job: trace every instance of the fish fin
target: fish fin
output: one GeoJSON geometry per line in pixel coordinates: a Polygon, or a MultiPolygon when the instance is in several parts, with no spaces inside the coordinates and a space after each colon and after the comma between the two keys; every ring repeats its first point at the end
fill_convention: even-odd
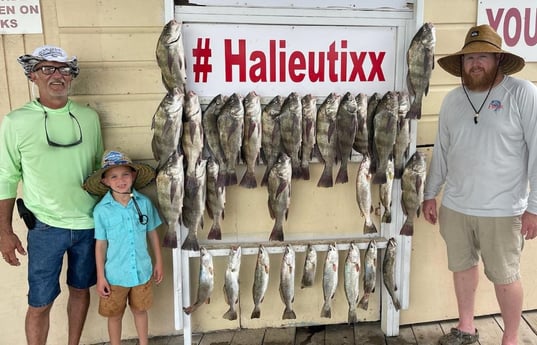
{"type": "Polygon", "coordinates": [[[325,302],[323,305],[320,316],[324,318],[331,318],[331,308],[329,304],[325,302]]]}
{"type": "Polygon", "coordinates": [[[168,248],[177,248],[178,240],[176,231],[169,229],[166,233],[164,238],[163,241],[163,247],[168,248]]]}
{"type": "Polygon", "coordinates": [[[374,176],[372,182],[374,184],[385,184],[387,181],[386,173],[385,172],[377,171],[374,176]]]}
{"type": "Polygon", "coordinates": [[[320,187],[324,187],[326,188],[333,187],[333,182],[332,167],[325,164],[322,174],[318,182],[317,186],[320,187]]]}
{"type": "Polygon", "coordinates": [[[221,240],[222,238],[221,229],[219,225],[214,223],[213,224],[208,234],[207,239],[212,240],[221,240]]]}
{"type": "Polygon", "coordinates": [[[294,311],[293,310],[286,307],[282,316],[282,319],[296,319],[296,315],[294,311]]]}
{"type": "Polygon", "coordinates": [[[374,223],[372,221],[371,224],[364,223],[363,233],[365,234],[372,233],[376,233],[378,232],[374,223]]]}
{"type": "Polygon", "coordinates": [[[394,178],[397,179],[401,179],[401,178],[403,174],[404,168],[401,168],[399,167],[394,169],[394,178]]]}
{"type": "Polygon", "coordinates": [[[269,240],[270,241],[284,241],[284,238],[283,227],[284,226],[275,224],[273,229],[270,235],[269,240]]]}
{"type": "Polygon", "coordinates": [[[414,231],[413,224],[412,224],[407,221],[406,221],[402,227],[400,231],[400,235],[411,236],[412,236],[414,231]]]}
{"type": "Polygon", "coordinates": [[[410,109],[407,113],[405,118],[412,119],[421,119],[421,104],[414,102],[411,105],[410,109]]]}
{"type": "Polygon", "coordinates": [[[382,222],[385,223],[391,223],[392,218],[391,217],[391,212],[385,210],[385,211],[382,217],[382,222]]]}
{"type": "Polygon", "coordinates": [[[192,176],[186,175],[185,178],[185,190],[189,191],[191,194],[195,194],[196,189],[198,188],[198,184],[196,178],[192,176]]]}
{"type": "Polygon", "coordinates": [[[257,183],[256,178],[254,172],[248,171],[246,171],[243,176],[240,182],[240,186],[243,187],[251,189],[257,187],[257,183]]]}
{"type": "Polygon", "coordinates": [[[224,171],[219,171],[217,178],[217,183],[216,181],[217,187],[225,187],[227,184],[227,173],[224,171]]]}
{"type": "Polygon", "coordinates": [[[394,296],[392,296],[392,300],[394,307],[397,311],[401,309],[401,306],[399,300],[394,296]]]}
{"type": "Polygon", "coordinates": [[[254,306],[254,310],[253,310],[251,315],[251,319],[256,319],[260,318],[260,310],[259,306],[255,305],[257,306],[254,306]]]}
{"type": "Polygon", "coordinates": [[[230,320],[236,320],[237,318],[237,312],[230,307],[230,308],[223,316],[223,318],[230,320]]]}
{"type": "Polygon", "coordinates": [[[262,178],[261,185],[262,186],[266,186],[268,183],[268,178],[270,171],[270,167],[267,165],[265,172],[262,178]]]}
{"type": "Polygon", "coordinates": [[[356,310],[349,308],[348,315],[348,324],[353,324],[357,322],[358,321],[357,318],[356,310]]]}
{"type": "Polygon", "coordinates": [[[181,248],[182,249],[184,250],[199,251],[199,244],[196,235],[194,234],[189,233],[185,239],[185,240],[181,248]]]}
{"type": "Polygon", "coordinates": [[[364,310],[367,310],[368,308],[369,298],[369,294],[364,294],[360,300],[358,304],[358,308],[359,307],[364,310]]]}
{"type": "Polygon", "coordinates": [[[226,186],[235,185],[238,183],[237,176],[236,172],[234,171],[230,172],[228,172],[226,178],[226,186]]]}
{"type": "Polygon", "coordinates": [[[348,181],[348,171],[346,166],[341,165],[336,178],[335,182],[336,184],[341,183],[347,183],[348,181]]]}
{"type": "Polygon", "coordinates": [[[205,208],[210,219],[214,219],[214,214],[210,206],[209,200],[207,199],[206,198],[205,208]]]}
{"type": "Polygon", "coordinates": [[[309,164],[301,167],[302,170],[301,175],[303,180],[310,180],[310,173],[309,164]]]}

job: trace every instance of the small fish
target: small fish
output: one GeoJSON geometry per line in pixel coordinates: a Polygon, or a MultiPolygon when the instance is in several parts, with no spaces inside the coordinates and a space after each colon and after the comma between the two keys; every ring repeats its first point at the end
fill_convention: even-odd
{"type": "Polygon", "coordinates": [[[380,201],[384,208],[384,212],[380,222],[387,223],[391,223],[391,219],[392,219],[391,215],[392,195],[393,184],[394,176],[394,163],[392,158],[390,158],[387,163],[386,174],[386,178],[387,178],[386,182],[380,185],[380,189],[379,193],[380,201]]]}
{"type": "Polygon", "coordinates": [[[183,203],[183,223],[188,229],[188,233],[182,246],[182,250],[199,250],[199,247],[197,233],[199,227],[203,227],[203,214],[205,209],[206,195],[206,168],[207,160],[199,160],[196,165],[194,179],[195,177],[195,188],[190,190],[185,188],[185,193],[183,203]]]}
{"type": "Polygon", "coordinates": [[[302,133],[301,156],[301,171],[302,179],[306,180],[310,180],[310,174],[309,163],[313,157],[313,151],[315,144],[315,133],[317,117],[317,112],[316,99],[309,94],[307,94],[301,99],[302,107],[302,133]]]}
{"type": "Polygon", "coordinates": [[[359,295],[359,279],[361,266],[360,257],[360,252],[355,243],[351,242],[349,248],[345,262],[344,269],[344,288],[349,307],[348,316],[348,323],[350,324],[358,322],[356,311],[359,295]]]}
{"type": "Polygon", "coordinates": [[[200,266],[198,287],[197,298],[194,304],[188,307],[183,307],[183,311],[188,315],[192,313],[205,303],[209,304],[211,295],[214,287],[214,275],[213,260],[212,256],[205,247],[200,247],[200,266]]]}
{"type": "Polygon", "coordinates": [[[269,281],[270,262],[270,258],[269,254],[263,245],[259,245],[253,285],[252,291],[254,304],[254,308],[251,315],[251,319],[260,318],[261,313],[260,308],[260,304],[263,302],[265,294],[267,290],[269,281]]]}
{"type": "Polygon", "coordinates": [[[157,193],[157,197],[159,208],[168,227],[163,242],[163,247],[170,248],[177,248],[178,243],[177,234],[180,228],[179,226],[181,219],[184,195],[184,182],[183,159],[183,155],[180,155],[175,151],[157,174],[156,179],[157,193]]]}
{"type": "Polygon", "coordinates": [[[181,155],[182,117],[183,111],[184,95],[175,90],[166,94],[160,103],[152,119],[151,129],[153,130],[153,135],[151,143],[152,151],[154,159],[158,162],[157,167],[157,171],[161,169],[172,154],[176,151],[181,155]]]}
{"type": "Polygon", "coordinates": [[[206,152],[205,156],[212,156],[220,166],[224,164],[224,157],[222,149],[220,145],[220,140],[217,123],[218,117],[227,97],[220,94],[215,96],[208,105],[203,113],[202,122],[204,137],[204,151],[206,152]]]}
{"type": "Polygon", "coordinates": [[[221,111],[217,121],[218,128],[220,139],[220,143],[224,156],[225,164],[220,166],[220,176],[219,180],[226,186],[232,185],[236,185],[238,182],[236,171],[236,166],[239,156],[242,143],[244,120],[244,108],[242,98],[239,94],[235,93],[228,98],[221,111]]]}
{"type": "Polygon", "coordinates": [[[373,184],[381,184],[386,182],[386,172],[387,162],[392,154],[394,146],[397,132],[398,114],[398,97],[396,92],[392,91],[387,91],[377,106],[374,118],[374,145],[376,153],[377,162],[376,166],[375,174],[372,181],[373,184]]]}
{"type": "Polygon", "coordinates": [[[183,134],[181,140],[186,162],[185,187],[186,190],[192,190],[196,188],[196,178],[195,174],[196,166],[201,157],[204,142],[202,122],[202,114],[198,96],[193,91],[189,91],[185,97],[185,101],[183,123],[183,134]]]}
{"type": "Polygon", "coordinates": [[[348,171],[347,166],[352,154],[352,147],[355,138],[357,127],[357,116],[358,106],[354,96],[348,91],[343,97],[338,108],[336,119],[337,143],[337,155],[340,161],[340,168],[336,177],[335,183],[348,183],[348,171]]]}
{"type": "Polygon", "coordinates": [[[399,310],[401,308],[400,303],[395,293],[397,290],[397,285],[395,282],[395,261],[396,255],[397,243],[394,238],[390,238],[388,241],[384,256],[383,263],[383,281],[386,288],[388,292],[391,297],[393,304],[396,310],[399,310]]]}
{"type": "Polygon", "coordinates": [[[186,82],[185,61],[185,56],[181,29],[182,31],[182,24],[173,19],[164,25],[158,40],[155,53],[157,62],[161,72],[162,81],[165,88],[170,92],[175,89],[179,90],[184,95],[184,86],[186,82]]]}
{"type": "Polygon", "coordinates": [[[246,164],[246,170],[240,182],[240,186],[247,188],[257,188],[257,183],[255,175],[255,168],[258,158],[260,152],[262,131],[261,125],[261,118],[262,110],[259,95],[252,91],[244,98],[244,130],[242,142],[242,151],[244,160],[246,164]]]}
{"type": "Polygon", "coordinates": [[[337,248],[335,243],[330,244],[327,252],[324,264],[323,273],[323,287],[324,303],[321,312],[321,317],[326,318],[331,318],[331,302],[335,295],[338,283],[338,273],[339,257],[337,248]]]}
{"type": "Polygon", "coordinates": [[[412,236],[414,231],[414,218],[419,217],[424,195],[424,187],[426,176],[426,166],[425,155],[417,151],[411,156],[405,167],[401,180],[401,191],[402,209],[407,218],[400,231],[400,235],[412,236]]]}
{"type": "Polygon", "coordinates": [[[371,215],[373,210],[372,206],[371,185],[370,161],[369,156],[364,156],[359,166],[356,181],[356,198],[362,217],[365,217],[365,221],[363,231],[364,234],[371,233],[376,233],[377,231],[376,227],[372,220],[371,215]]]}
{"type": "Polygon", "coordinates": [[[377,258],[377,247],[376,242],[373,238],[369,243],[364,255],[363,291],[364,291],[363,295],[359,302],[358,306],[366,311],[368,308],[370,293],[374,293],[376,284],[377,258]]]}
{"type": "Polygon", "coordinates": [[[332,169],[335,162],[337,146],[336,117],[340,102],[340,96],[333,93],[330,94],[321,105],[317,113],[316,134],[316,142],[320,160],[324,163],[324,168],[317,185],[319,187],[333,187],[333,173],[332,169]]]}
{"type": "Polygon", "coordinates": [[[382,98],[382,95],[376,92],[370,96],[368,100],[367,113],[366,121],[367,125],[368,135],[368,140],[369,156],[371,160],[370,171],[374,174],[376,171],[377,161],[377,157],[374,139],[375,128],[374,125],[374,118],[376,114],[376,109],[378,105],[382,98]]]}
{"type": "Polygon", "coordinates": [[[269,174],[281,151],[281,137],[279,120],[278,119],[283,101],[281,96],[277,95],[263,108],[262,115],[262,149],[261,151],[263,159],[266,165],[266,169],[263,177],[261,183],[262,186],[267,186],[269,174]]]}
{"type": "Polygon", "coordinates": [[[214,240],[222,240],[221,227],[221,220],[224,219],[224,214],[226,194],[225,187],[218,184],[219,166],[213,157],[208,157],[206,168],[207,169],[206,176],[206,209],[209,216],[212,220],[212,225],[207,237],[207,239],[214,240]]]}
{"type": "Polygon", "coordinates": [[[291,200],[291,181],[292,175],[291,160],[283,151],[271,170],[268,179],[268,206],[271,219],[275,220],[274,226],[269,238],[270,241],[284,241],[283,223],[287,218],[289,208],[291,200]]]}
{"type": "Polygon", "coordinates": [[[291,245],[287,243],[285,250],[282,260],[280,271],[280,285],[279,289],[281,298],[285,306],[284,313],[283,311],[282,319],[296,319],[296,315],[293,309],[294,295],[295,266],[295,253],[291,245]]]}
{"type": "Polygon", "coordinates": [[[223,318],[230,320],[236,320],[238,316],[237,315],[236,305],[239,300],[239,279],[241,260],[241,247],[240,246],[236,247],[231,247],[230,252],[228,258],[228,262],[225,273],[224,290],[225,298],[226,302],[229,306],[229,308],[223,316],[223,318]]]}
{"type": "Polygon", "coordinates": [[[369,134],[367,123],[367,112],[368,102],[367,95],[363,93],[358,93],[355,98],[357,105],[357,126],[353,145],[353,149],[364,156],[369,154],[369,142],[368,138],[369,134]]]}
{"type": "Polygon", "coordinates": [[[313,286],[316,274],[317,258],[317,253],[314,247],[310,244],[308,244],[306,251],[305,259],[302,278],[301,283],[301,288],[309,287],[313,286]]]}
{"type": "Polygon", "coordinates": [[[406,118],[406,115],[410,106],[407,92],[399,92],[399,102],[398,121],[396,137],[393,154],[394,156],[394,178],[400,179],[402,175],[406,161],[409,156],[410,144],[411,140],[410,135],[410,119],[406,118]]]}
{"type": "Polygon", "coordinates": [[[297,178],[301,177],[301,166],[300,153],[302,137],[302,106],[300,96],[295,92],[291,92],[286,99],[285,99],[280,112],[279,119],[281,135],[281,140],[283,151],[291,158],[292,174],[292,178],[297,178]]]}
{"type": "Polygon", "coordinates": [[[431,75],[434,68],[435,29],[432,23],[424,23],[413,38],[407,52],[407,64],[408,68],[407,77],[407,86],[412,103],[406,116],[411,119],[420,119],[422,111],[422,97],[428,93],[431,75]]]}

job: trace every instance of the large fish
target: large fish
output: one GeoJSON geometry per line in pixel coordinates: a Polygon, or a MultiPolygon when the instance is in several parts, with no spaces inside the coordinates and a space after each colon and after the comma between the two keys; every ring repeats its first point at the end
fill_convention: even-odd
{"type": "Polygon", "coordinates": [[[255,168],[260,151],[262,134],[261,119],[262,109],[259,95],[252,91],[244,98],[244,130],[242,142],[242,155],[246,164],[246,170],[240,182],[240,186],[247,188],[257,188],[257,183],[255,175],[255,168]]]}
{"type": "Polygon", "coordinates": [[[337,155],[340,161],[340,168],[336,177],[335,183],[348,183],[348,171],[347,166],[352,154],[352,147],[354,143],[357,126],[357,115],[358,107],[354,96],[348,91],[343,97],[338,108],[336,119],[337,141],[337,155]]]}
{"type": "Polygon", "coordinates": [[[221,178],[219,178],[225,186],[234,185],[238,183],[236,171],[236,166],[239,156],[242,142],[244,119],[244,108],[242,98],[239,94],[235,93],[228,98],[221,111],[217,121],[218,128],[220,139],[220,144],[222,148],[225,160],[225,164],[220,167],[220,174],[221,178]]]}
{"type": "Polygon", "coordinates": [[[374,142],[377,160],[376,159],[375,174],[372,181],[373,184],[380,184],[385,183],[387,178],[386,175],[387,163],[389,159],[393,154],[393,150],[397,133],[398,113],[398,96],[396,92],[392,91],[387,91],[377,106],[374,118],[374,142]]]}
{"type": "Polygon", "coordinates": [[[177,151],[181,154],[182,121],[183,109],[184,95],[175,90],[166,94],[160,103],[152,119],[151,129],[153,130],[153,135],[151,145],[154,159],[157,161],[157,171],[161,168],[172,154],[177,151]]]}
{"type": "Polygon", "coordinates": [[[389,159],[387,163],[386,174],[386,182],[380,185],[379,192],[380,201],[384,208],[384,212],[381,219],[381,222],[386,223],[391,223],[392,218],[391,213],[392,198],[392,194],[394,175],[394,163],[392,158],[389,159]]]}
{"type": "Polygon", "coordinates": [[[238,316],[237,315],[236,305],[239,300],[239,280],[241,260],[241,247],[240,246],[236,247],[231,247],[230,252],[228,257],[228,261],[225,273],[224,287],[225,301],[230,306],[223,316],[223,318],[230,320],[236,320],[238,316]]]}
{"type": "Polygon", "coordinates": [[[224,217],[225,201],[226,197],[225,186],[218,185],[219,166],[212,156],[207,159],[206,186],[206,209],[209,216],[212,220],[212,225],[207,237],[207,239],[216,240],[222,240],[221,227],[221,222],[224,217]]]}
{"type": "Polygon", "coordinates": [[[269,254],[263,245],[259,245],[256,265],[254,277],[254,282],[252,290],[254,304],[254,308],[251,315],[252,319],[256,318],[260,318],[261,313],[260,308],[260,304],[263,302],[265,294],[267,290],[269,281],[270,262],[270,258],[269,254]]]}
{"type": "Polygon", "coordinates": [[[414,218],[419,216],[424,194],[424,187],[426,176],[426,163],[424,154],[417,151],[411,156],[405,167],[401,181],[401,190],[402,208],[403,212],[406,216],[406,219],[400,231],[401,236],[402,235],[412,236],[414,231],[414,218]]]}
{"type": "Polygon", "coordinates": [[[357,124],[355,136],[353,145],[353,149],[364,156],[369,154],[369,148],[367,120],[367,115],[368,99],[366,94],[362,93],[358,93],[355,98],[357,106],[357,124]]]}
{"type": "Polygon", "coordinates": [[[291,200],[291,181],[292,175],[291,160],[286,154],[282,152],[277,161],[272,168],[269,174],[268,181],[268,205],[270,217],[275,220],[274,226],[269,238],[270,241],[284,241],[283,223],[287,218],[289,208],[291,200]]]}
{"type": "Polygon", "coordinates": [[[285,252],[283,253],[282,262],[280,269],[280,296],[285,307],[282,317],[283,320],[292,319],[296,319],[296,315],[293,309],[293,303],[295,300],[295,252],[290,244],[285,246],[285,252]]]}
{"type": "Polygon", "coordinates": [[[279,117],[281,136],[281,140],[283,151],[291,158],[292,174],[292,178],[297,178],[301,177],[301,166],[300,153],[302,137],[302,106],[300,96],[295,92],[291,92],[283,102],[279,117]]]}
{"type": "Polygon", "coordinates": [[[408,68],[407,75],[407,86],[412,104],[408,112],[407,117],[413,119],[421,119],[422,97],[427,94],[429,89],[429,84],[434,64],[435,33],[435,29],[432,23],[424,23],[413,38],[407,52],[407,64],[408,68]]]}
{"type": "Polygon", "coordinates": [[[280,126],[278,118],[282,107],[283,99],[281,96],[277,95],[263,108],[262,115],[262,157],[266,165],[266,169],[261,184],[263,186],[267,185],[269,174],[281,151],[281,139],[280,126]]]}
{"type": "Polygon", "coordinates": [[[185,61],[185,56],[181,30],[183,24],[173,19],[164,25],[164,26],[157,42],[156,51],[156,60],[161,71],[162,83],[169,93],[176,89],[184,94],[184,86],[186,82],[185,61]]]}
{"type": "Polygon", "coordinates": [[[370,160],[369,156],[363,156],[362,160],[359,166],[356,181],[356,200],[362,216],[365,220],[363,230],[363,234],[372,233],[376,233],[377,231],[376,227],[372,220],[371,215],[373,209],[372,207],[371,184],[370,160]]]}
{"type": "Polygon", "coordinates": [[[212,156],[220,166],[224,164],[224,157],[222,149],[220,145],[220,140],[217,123],[217,120],[221,110],[227,99],[227,97],[220,94],[215,96],[208,105],[203,113],[202,123],[204,136],[204,151],[206,151],[206,156],[212,156]]]}
{"type": "Polygon", "coordinates": [[[185,193],[183,203],[183,210],[182,214],[183,218],[183,223],[188,229],[188,233],[182,246],[182,250],[199,250],[199,246],[197,234],[198,228],[203,226],[203,214],[205,209],[206,189],[206,168],[207,160],[199,160],[196,165],[195,174],[195,188],[191,189],[185,189],[185,193]]]}
{"type": "Polygon", "coordinates": [[[404,92],[398,92],[399,107],[398,114],[398,121],[396,138],[394,146],[394,174],[396,179],[400,179],[402,175],[406,161],[409,156],[410,144],[411,140],[410,135],[410,119],[406,118],[410,105],[408,97],[408,93],[403,91],[404,92]]]}
{"type": "Polygon", "coordinates": [[[198,287],[197,296],[195,303],[187,307],[183,307],[183,311],[188,315],[192,313],[205,303],[210,303],[210,297],[212,293],[214,286],[214,275],[213,260],[212,256],[205,247],[200,247],[200,266],[198,287]]]}
{"type": "Polygon", "coordinates": [[[306,251],[302,277],[301,282],[301,288],[309,287],[313,286],[316,274],[317,258],[317,253],[314,247],[310,243],[307,247],[306,251]]]}
{"type": "Polygon", "coordinates": [[[186,161],[185,189],[191,191],[196,188],[197,189],[195,172],[198,161],[202,158],[203,142],[204,144],[202,121],[202,114],[198,96],[193,91],[189,91],[185,97],[185,102],[183,120],[183,126],[182,145],[186,161]]]}
{"type": "Polygon", "coordinates": [[[395,293],[397,290],[397,285],[395,281],[395,263],[396,255],[397,243],[394,238],[390,238],[388,241],[384,256],[382,269],[383,273],[383,282],[392,300],[394,306],[397,311],[401,308],[400,303],[395,293]]]}
{"type": "Polygon", "coordinates": [[[377,259],[377,247],[376,242],[373,238],[369,243],[367,248],[364,254],[363,283],[363,295],[359,302],[358,306],[366,311],[368,309],[370,293],[374,293],[376,285],[377,259]]]}
{"type": "Polygon", "coordinates": [[[359,295],[359,279],[361,266],[359,249],[355,243],[351,242],[349,248],[344,266],[344,288],[349,307],[348,314],[348,323],[350,324],[358,322],[356,311],[359,295]]]}
{"type": "Polygon", "coordinates": [[[320,316],[326,318],[331,318],[331,302],[335,295],[338,283],[338,272],[339,258],[338,251],[337,247],[335,243],[330,243],[328,249],[325,259],[323,270],[323,286],[324,304],[323,304],[320,316]]]}
{"type": "Polygon", "coordinates": [[[370,96],[368,100],[366,121],[368,133],[368,141],[369,155],[371,159],[371,163],[370,168],[373,174],[376,172],[377,160],[376,150],[374,140],[374,135],[375,131],[374,124],[374,118],[376,114],[376,109],[378,105],[382,98],[382,95],[376,92],[370,96]]]}
{"type": "Polygon", "coordinates": [[[316,134],[316,143],[320,159],[324,164],[324,168],[317,185],[319,187],[333,187],[333,166],[335,162],[337,143],[336,117],[340,102],[340,96],[334,93],[330,93],[321,105],[317,113],[316,134]]]}
{"type": "Polygon", "coordinates": [[[301,99],[302,107],[302,133],[301,156],[301,171],[302,179],[306,180],[310,180],[310,174],[309,163],[313,157],[313,151],[315,144],[315,133],[317,117],[317,100],[309,94],[307,94],[301,99]]]}
{"type": "Polygon", "coordinates": [[[177,234],[180,229],[181,218],[184,194],[184,182],[183,159],[183,155],[174,152],[157,174],[156,178],[157,198],[160,211],[167,225],[167,231],[164,237],[163,243],[163,247],[172,248],[177,248],[178,243],[177,234]]]}

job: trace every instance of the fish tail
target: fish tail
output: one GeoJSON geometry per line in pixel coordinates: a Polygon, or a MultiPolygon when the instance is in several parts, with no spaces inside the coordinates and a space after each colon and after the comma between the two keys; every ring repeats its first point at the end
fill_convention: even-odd
{"type": "Polygon", "coordinates": [[[391,211],[387,209],[386,209],[383,215],[382,220],[383,223],[391,223],[392,218],[391,215],[391,211]]]}
{"type": "Polygon", "coordinates": [[[352,308],[349,308],[348,315],[348,324],[353,324],[357,322],[358,321],[357,318],[356,310],[352,308]]]}
{"type": "Polygon", "coordinates": [[[262,178],[261,185],[262,186],[266,186],[268,183],[268,178],[270,170],[270,169],[267,165],[267,167],[264,174],[262,178]]]}
{"type": "Polygon", "coordinates": [[[374,176],[372,182],[374,184],[385,184],[387,181],[386,173],[381,171],[377,171],[374,176]]]}
{"type": "Polygon", "coordinates": [[[270,235],[269,240],[270,241],[284,241],[283,225],[275,223],[274,227],[270,235]]]}
{"type": "Polygon", "coordinates": [[[163,241],[163,247],[168,248],[177,248],[178,240],[176,231],[169,229],[165,234],[163,241]]]}
{"type": "Polygon", "coordinates": [[[400,235],[411,236],[413,235],[414,230],[413,223],[409,222],[407,218],[400,231],[400,235]]]}
{"type": "Polygon", "coordinates": [[[317,186],[320,187],[325,187],[325,188],[329,187],[333,187],[333,182],[332,167],[325,164],[322,174],[318,182],[317,186]]]}
{"type": "Polygon", "coordinates": [[[255,305],[253,310],[251,314],[251,319],[256,319],[260,318],[260,313],[261,315],[260,308],[258,305],[255,305]]]}
{"type": "Polygon", "coordinates": [[[240,182],[240,186],[243,187],[251,189],[251,188],[255,188],[257,187],[257,183],[256,178],[254,172],[250,171],[246,171],[242,178],[240,182]]]}
{"type": "Polygon", "coordinates": [[[222,238],[220,225],[215,223],[214,222],[208,234],[207,239],[212,240],[221,240],[222,238]]]}
{"type": "Polygon", "coordinates": [[[292,178],[295,179],[301,179],[302,177],[302,168],[299,166],[293,166],[292,169],[292,178]]]}
{"type": "Polygon", "coordinates": [[[409,111],[407,113],[405,118],[410,119],[420,119],[421,117],[421,103],[413,102],[410,107],[409,111]]]}
{"type": "Polygon", "coordinates": [[[195,177],[186,175],[185,180],[185,189],[191,192],[195,191],[198,186],[198,185],[197,181],[195,177]]]}
{"type": "Polygon", "coordinates": [[[362,308],[363,310],[367,310],[368,308],[369,298],[369,294],[367,293],[363,295],[358,304],[358,307],[362,308]]]}
{"type": "Polygon", "coordinates": [[[398,168],[394,168],[394,178],[397,179],[401,179],[402,175],[403,175],[404,169],[403,167],[396,167],[398,168]]]}
{"type": "Polygon", "coordinates": [[[237,175],[235,171],[230,171],[232,172],[228,172],[226,178],[226,186],[236,185],[238,182],[237,175]]]}
{"type": "Polygon", "coordinates": [[[310,287],[313,285],[313,282],[309,279],[305,277],[303,277],[301,281],[301,288],[310,287]]]}
{"type": "Polygon", "coordinates": [[[335,182],[336,184],[341,183],[347,183],[348,181],[348,173],[347,166],[344,166],[342,164],[338,172],[335,182]]]}
{"type": "Polygon", "coordinates": [[[305,180],[310,180],[310,173],[309,164],[305,165],[304,164],[301,168],[302,172],[301,170],[302,179],[305,180]]]}
{"type": "Polygon", "coordinates": [[[237,318],[237,313],[234,309],[230,307],[228,311],[223,315],[223,318],[230,320],[236,320],[237,318]]]}
{"type": "Polygon", "coordinates": [[[364,234],[371,233],[376,233],[378,232],[374,223],[372,222],[369,224],[368,225],[366,221],[364,224],[363,232],[364,234]]]}
{"type": "Polygon", "coordinates": [[[221,171],[222,172],[219,172],[217,177],[217,181],[216,183],[218,187],[225,187],[227,184],[227,175],[225,172],[221,171]]]}
{"type": "Polygon", "coordinates": [[[320,316],[324,318],[331,318],[331,308],[329,304],[325,302],[323,305],[320,316]]]}
{"type": "Polygon", "coordinates": [[[286,307],[283,313],[282,318],[283,319],[296,319],[296,315],[294,311],[291,309],[287,307],[286,307]]]}
{"type": "Polygon", "coordinates": [[[191,233],[189,232],[181,248],[182,249],[184,250],[199,251],[199,246],[198,242],[197,237],[194,233],[191,233]]]}
{"type": "Polygon", "coordinates": [[[397,297],[392,293],[391,294],[392,302],[394,306],[394,307],[396,310],[400,310],[401,308],[401,307],[400,303],[397,297]]]}

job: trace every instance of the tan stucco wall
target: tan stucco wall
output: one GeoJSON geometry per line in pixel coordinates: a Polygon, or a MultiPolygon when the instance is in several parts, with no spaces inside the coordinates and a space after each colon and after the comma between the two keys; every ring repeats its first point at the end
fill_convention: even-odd
{"type": "MultiPolygon", "coordinates": [[[[152,134],[150,127],[151,118],[165,92],[160,79],[160,72],[154,58],[154,49],[164,21],[163,1],[154,2],[110,0],[106,1],[41,0],[44,35],[3,35],[0,49],[0,117],[29,100],[32,92],[15,58],[44,43],[62,45],[69,53],[78,55],[82,71],[71,91],[74,98],[93,107],[100,113],[106,147],[124,150],[134,159],[152,161],[150,142],[152,134]]],[[[447,270],[443,243],[436,229],[418,218],[413,242],[409,309],[401,312],[401,324],[414,323],[456,317],[455,300],[452,291],[451,275],[447,270]]],[[[315,164],[310,182],[298,181],[293,184],[293,198],[286,229],[295,234],[303,232],[326,234],[327,229],[343,234],[363,227],[363,219],[359,215],[355,200],[353,183],[328,190],[314,187],[321,171],[321,165],[315,164]]],[[[0,344],[23,344],[26,304],[26,261],[23,257],[21,267],[10,267],[0,263],[0,275],[4,277],[0,286],[0,323],[1,327],[0,344]]],[[[455,0],[449,2],[425,1],[424,20],[433,22],[437,29],[437,57],[458,50],[467,28],[475,23],[477,0],[455,0]],[[458,8],[457,23],[453,18],[453,8],[458,8]]],[[[229,187],[223,231],[229,235],[249,233],[251,229],[268,233],[272,227],[266,206],[267,193],[265,189],[247,190],[229,187]]],[[[243,316],[242,327],[280,326],[283,308],[278,291],[278,273],[281,254],[273,254],[272,258],[271,281],[262,311],[262,318],[256,322],[249,319],[252,306],[251,293],[255,256],[244,257],[241,276],[243,316]]],[[[431,89],[424,102],[424,115],[418,124],[418,145],[432,144],[436,133],[437,114],[442,97],[459,82],[437,67],[433,72],[431,89]]],[[[155,304],[150,313],[150,335],[175,334],[173,318],[172,256],[170,250],[163,250],[167,278],[155,290],[155,304]]],[[[322,296],[322,289],[318,281],[313,289],[297,291],[294,305],[301,322],[346,322],[347,307],[342,285],[338,288],[334,302],[335,315],[328,321],[319,318],[322,296]]],[[[217,278],[211,304],[201,307],[192,318],[193,331],[201,331],[237,327],[238,323],[221,319],[226,309],[221,289],[225,258],[215,259],[217,278]]],[[[537,277],[530,264],[536,260],[535,242],[526,243],[522,266],[526,309],[536,309],[537,277]]],[[[106,320],[97,314],[97,295],[92,288],[92,303],[81,343],[92,343],[107,340],[106,320]]],[[[64,344],[66,336],[66,294],[62,292],[53,309],[48,345],[64,344]]],[[[479,289],[476,312],[482,314],[498,312],[492,287],[483,279],[479,289]]],[[[379,294],[378,289],[368,312],[359,312],[360,320],[379,320],[379,294]]],[[[125,316],[123,334],[126,339],[136,336],[129,313],[125,316]]],[[[518,76],[536,81],[537,64],[531,63],[518,76]]],[[[197,282],[198,259],[191,259],[191,280],[197,282]]],[[[22,240],[26,237],[26,231],[16,215],[15,228],[22,240]]],[[[301,252],[297,257],[297,282],[300,274],[303,256],[301,252]]],[[[356,164],[352,164],[349,172],[352,181],[356,175],[356,164]]],[[[154,198],[154,187],[144,190],[154,198]]],[[[258,170],[258,181],[265,168],[261,166],[258,170]]],[[[343,263],[345,253],[340,251],[340,262],[343,263]]],[[[205,218],[205,230],[211,222],[205,218]]],[[[192,298],[197,294],[193,283],[192,298]]],[[[207,229],[200,236],[206,236],[207,229]]]]}

